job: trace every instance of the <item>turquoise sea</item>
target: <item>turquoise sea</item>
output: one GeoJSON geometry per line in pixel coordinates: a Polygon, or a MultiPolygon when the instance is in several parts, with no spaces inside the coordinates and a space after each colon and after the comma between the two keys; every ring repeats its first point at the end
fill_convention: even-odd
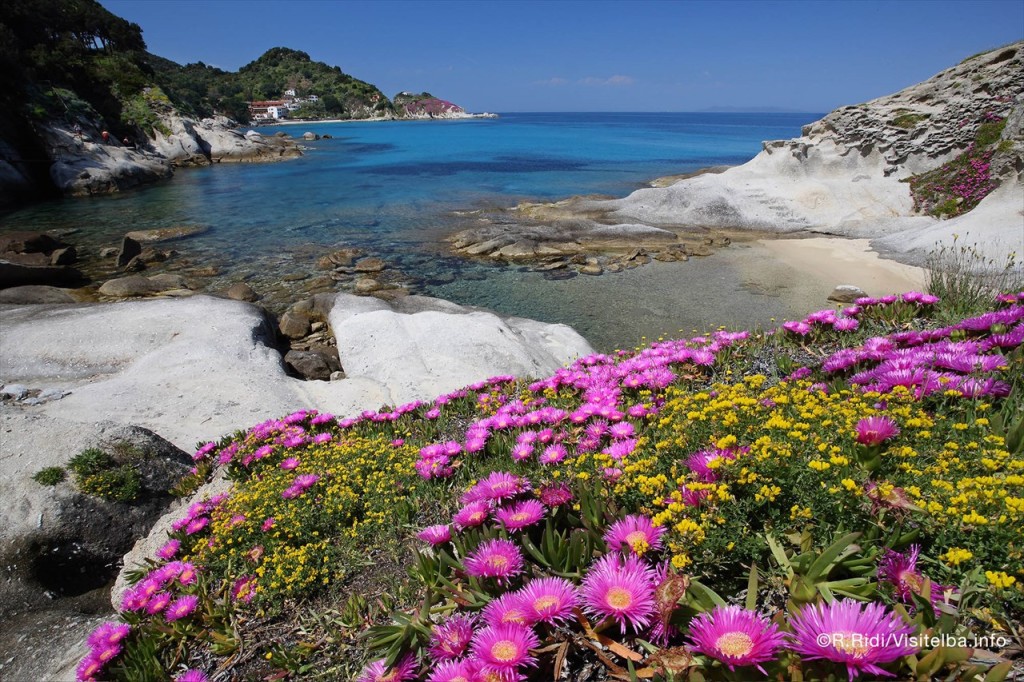
{"type": "Polygon", "coordinates": [[[589,323],[576,315],[571,304],[557,304],[557,282],[542,284],[538,274],[463,262],[445,255],[439,240],[466,223],[466,212],[512,206],[523,200],[556,200],[579,194],[624,195],[657,177],[688,172],[709,166],[741,164],[760,151],[762,141],[798,137],[801,126],[820,118],[821,114],[673,113],[511,113],[497,119],[305,124],[259,128],[267,136],[280,130],[297,137],[308,130],[332,138],[304,143],[308,150],[302,158],[282,163],[222,165],[200,169],[180,169],[168,183],[107,197],[53,201],[25,208],[0,218],[0,231],[16,229],[77,230],[69,240],[89,250],[118,243],[125,231],[188,224],[207,225],[209,232],[173,245],[193,262],[213,262],[222,270],[218,285],[244,277],[259,283],[312,267],[317,257],[337,246],[355,246],[382,257],[402,271],[419,292],[575,325],[587,334],[589,323]],[[551,295],[553,308],[525,304],[501,295],[511,282],[529,281],[538,288],[534,298],[551,295]],[[455,285],[470,279],[472,287],[455,285]]]}

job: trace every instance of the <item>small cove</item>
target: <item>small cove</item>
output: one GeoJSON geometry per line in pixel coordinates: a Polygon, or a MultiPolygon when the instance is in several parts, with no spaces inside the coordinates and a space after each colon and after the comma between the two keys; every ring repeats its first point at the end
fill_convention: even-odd
{"type": "MultiPolygon", "coordinates": [[[[199,283],[210,292],[244,279],[259,291],[281,288],[284,277],[317,279],[316,259],[335,248],[351,246],[384,259],[414,291],[517,315],[573,325],[601,350],[635,345],[641,338],[717,325],[749,326],[803,311],[776,290],[748,285],[742,271],[756,246],[737,242],[710,257],[682,263],[656,263],[621,273],[554,281],[516,266],[497,266],[452,258],[440,243],[444,236],[479,219],[479,214],[528,201],[557,200],[580,194],[624,195],[660,176],[746,162],[760,150],[762,141],[797,137],[801,126],[818,118],[819,114],[509,114],[495,120],[324,123],[259,128],[267,136],[280,130],[299,138],[306,130],[331,137],[308,143],[305,157],[284,163],[224,165],[200,169],[180,169],[169,183],[106,197],[54,201],[28,207],[0,217],[0,231],[25,230],[74,231],[67,237],[89,256],[108,246],[116,246],[126,231],[198,224],[210,229],[200,236],[163,245],[180,254],[152,271],[215,268],[217,274],[199,283]]],[[[302,293],[302,279],[287,290],[302,293]]]]}

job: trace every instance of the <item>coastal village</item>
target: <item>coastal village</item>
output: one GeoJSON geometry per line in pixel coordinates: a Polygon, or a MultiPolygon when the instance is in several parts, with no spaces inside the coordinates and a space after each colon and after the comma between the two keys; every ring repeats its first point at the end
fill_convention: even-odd
{"type": "Polygon", "coordinates": [[[284,96],[280,100],[251,101],[247,102],[251,121],[255,123],[278,121],[286,119],[303,109],[306,105],[319,103],[320,99],[317,94],[297,95],[295,89],[289,89],[284,92],[284,96]]]}

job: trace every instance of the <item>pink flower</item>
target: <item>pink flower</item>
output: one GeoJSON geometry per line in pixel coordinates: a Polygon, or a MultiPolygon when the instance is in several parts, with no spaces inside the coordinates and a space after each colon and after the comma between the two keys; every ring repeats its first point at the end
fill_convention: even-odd
{"type": "Polygon", "coordinates": [[[536,660],[530,653],[530,649],[538,647],[541,642],[531,628],[514,624],[504,624],[485,628],[478,633],[472,644],[472,653],[483,664],[485,671],[500,674],[515,673],[521,666],[535,666],[536,660]]]}
{"type": "Polygon", "coordinates": [[[451,529],[449,525],[441,524],[430,526],[425,528],[417,534],[417,537],[433,546],[436,546],[448,542],[451,538],[451,529]]]}
{"type": "Polygon", "coordinates": [[[128,624],[109,621],[103,623],[93,630],[87,638],[87,642],[90,647],[94,649],[98,649],[107,646],[119,644],[130,634],[131,628],[128,624]]]}
{"type": "Polygon", "coordinates": [[[191,615],[194,611],[198,603],[198,597],[193,595],[186,595],[180,597],[172,602],[167,608],[165,612],[165,617],[168,622],[172,622],[191,615]]]}
{"type": "Polygon", "coordinates": [[[292,470],[298,467],[300,463],[299,459],[293,457],[289,457],[280,463],[279,467],[284,470],[292,470]]]}
{"type": "MultiPolygon", "coordinates": [[[[917,569],[917,562],[921,548],[915,544],[910,546],[909,551],[905,553],[897,553],[887,548],[878,566],[879,581],[892,585],[896,597],[905,604],[914,604],[913,595],[924,597],[925,576],[917,569]]],[[[930,589],[930,600],[934,607],[943,601],[944,593],[951,592],[956,588],[939,585],[931,582],[930,589]]]]}
{"type": "Polygon", "coordinates": [[[155,615],[163,611],[171,601],[172,595],[167,592],[158,592],[150,597],[146,606],[146,612],[150,615],[155,615]]]}
{"type": "Polygon", "coordinates": [[[174,678],[174,682],[208,682],[208,678],[205,673],[197,669],[189,669],[174,678]]]}
{"type": "Polygon", "coordinates": [[[172,539],[160,547],[155,553],[158,558],[169,560],[173,558],[176,555],[180,548],[180,540],[172,539]]]}
{"type": "Polygon", "coordinates": [[[661,538],[665,531],[664,527],[655,527],[649,518],[639,515],[630,515],[613,524],[604,535],[604,539],[610,550],[617,551],[626,550],[637,555],[642,555],[649,550],[659,550],[662,546],[661,538]]]}
{"type": "Polygon", "coordinates": [[[569,581],[563,578],[549,577],[531,580],[519,593],[520,605],[526,612],[530,622],[541,622],[553,624],[569,619],[578,601],[577,588],[569,581]]]}
{"type": "Polygon", "coordinates": [[[532,613],[524,603],[519,593],[515,592],[507,592],[489,603],[481,612],[484,623],[491,626],[507,623],[512,623],[524,625],[533,625],[532,613]]]}
{"type": "Polygon", "coordinates": [[[415,658],[410,654],[389,669],[384,659],[374,661],[364,668],[357,682],[401,682],[416,679],[415,664],[415,658]]]}
{"type": "Polygon", "coordinates": [[[76,669],[76,680],[79,682],[86,682],[95,680],[104,667],[104,663],[99,660],[91,651],[90,654],[83,658],[78,665],[76,669]]]}
{"type": "Polygon", "coordinates": [[[558,506],[569,502],[573,499],[573,495],[567,484],[563,483],[551,484],[542,486],[538,491],[538,495],[542,503],[550,507],[558,506]]]}
{"type": "Polygon", "coordinates": [[[610,618],[619,623],[621,632],[625,633],[628,624],[638,631],[648,625],[655,608],[655,571],[632,554],[623,561],[618,554],[607,554],[592,565],[581,587],[585,611],[600,619],[610,618]]]}
{"type": "Polygon", "coordinates": [[[464,564],[467,574],[474,577],[495,578],[501,583],[522,572],[524,560],[521,552],[514,542],[502,539],[494,539],[483,543],[473,552],[466,557],[464,564]]]}
{"type": "Polygon", "coordinates": [[[232,599],[237,602],[248,603],[252,601],[255,596],[257,580],[255,576],[250,575],[246,575],[238,578],[234,583],[232,589],[232,599]]]}
{"type": "Polygon", "coordinates": [[[782,325],[785,330],[794,334],[801,336],[805,336],[810,333],[811,329],[810,325],[801,321],[788,321],[782,325]]]}
{"type": "Polygon", "coordinates": [[[777,651],[785,642],[785,636],[778,631],[778,626],[756,613],[734,605],[725,607],[717,607],[710,613],[701,613],[690,622],[690,631],[694,649],[725,664],[733,671],[736,666],[755,665],[763,674],[767,674],[760,664],[774,659],[777,651]]]}
{"type": "Polygon", "coordinates": [[[566,447],[560,443],[549,445],[539,457],[539,462],[542,464],[553,464],[563,461],[567,455],[566,447]]]}
{"type": "Polygon", "coordinates": [[[484,501],[478,501],[467,504],[455,513],[452,520],[457,529],[463,529],[482,525],[488,518],[490,514],[490,505],[484,501]]]}
{"type": "Polygon", "coordinates": [[[841,599],[830,604],[808,605],[789,619],[793,632],[789,637],[792,648],[806,660],[826,660],[846,665],[850,681],[862,672],[873,676],[894,677],[893,673],[881,668],[878,664],[888,664],[919,650],[909,642],[915,627],[906,624],[894,613],[888,611],[884,605],[876,602],[863,604],[852,599],[841,599]]]}
{"type": "Polygon", "coordinates": [[[710,463],[719,460],[730,460],[735,459],[736,455],[734,451],[726,450],[711,449],[697,452],[690,456],[685,463],[687,467],[697,475],[698,480],[709,483],[718,480],[718,474],[715,469],[709,466],[710,463]]]}
{"type": "Polygon", "coordinates": [[[900,431],[893,420],[885,416],[873,416],[861,420],[857,423],[856,428],[857,435],[856,438],[857,442],[869,446],[876,446],[889,439],[899,435],[900,431]]]}
{"type": "Polygon", "coordinates": [[[445,660],[435,665],[431,673],[427,679],[427,682],[473,682],[478,679],[476,672],[468,661],[445,660]]]}
{"type": "Polygon", "coordinates": [[[265,532],[269,531],[276,523],[276,519],[273,517],[267,517],[263,522],[261,526],[261,531],[265,532]]]}
{"type": "Polygon", "coordinates": [[[529,482],[522,477],[506,472],[494,471],[486,478],[481,480],[461,497],[463,503],[483,500],[497,502],[514,497],[530,489],[529,482]]]}
{"type": "Polygon", "coordinates": [[[533,499],[529,499],[514,504],[509,507],[499,509],[494,513],[498,520],[511,532],[515,532],[529,526],[537,523],[543,519],[545,514],[545,509],[542,503],[533,499]]]}
{"type": "Polygon", "coordinates": [[[434,626],[431,636],[429,652],[435,661],[441,661],[460,658],[466,651],[474,634],[475,617],[459,614],[451,617],[442,624],[434,626]]]}

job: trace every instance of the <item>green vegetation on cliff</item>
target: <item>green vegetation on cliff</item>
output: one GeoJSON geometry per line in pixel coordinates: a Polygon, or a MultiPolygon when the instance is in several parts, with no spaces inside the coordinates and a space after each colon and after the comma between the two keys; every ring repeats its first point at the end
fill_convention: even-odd
{"type": "MultiPolygon", "coordinates": [[[[0,16],[0,102],[4,103],[0,116],[7,141],[21,148],[26,144],[13,138],[25,138],[38,123],[54,121],[109,131],[118,139],[126,135],[135,138],[161,130],[160,114],[179,112],[200,117],[221,114],[242,122],[249,121],[248,101],[279,99],[290,89],[300,98],[309,98],[292,115],[304,118],[364,118],[394,114],[391,102],[377,87],[344,73],[340,68],[312,60],[307,53],[282,47],[275,47],[234,73],[199,62],[183,66],[147,52],[141,28],[107,11],[95,0],[10,0],[0,16]]],[[[40,156],[35,151],[25,156],[40,156]]]]}

